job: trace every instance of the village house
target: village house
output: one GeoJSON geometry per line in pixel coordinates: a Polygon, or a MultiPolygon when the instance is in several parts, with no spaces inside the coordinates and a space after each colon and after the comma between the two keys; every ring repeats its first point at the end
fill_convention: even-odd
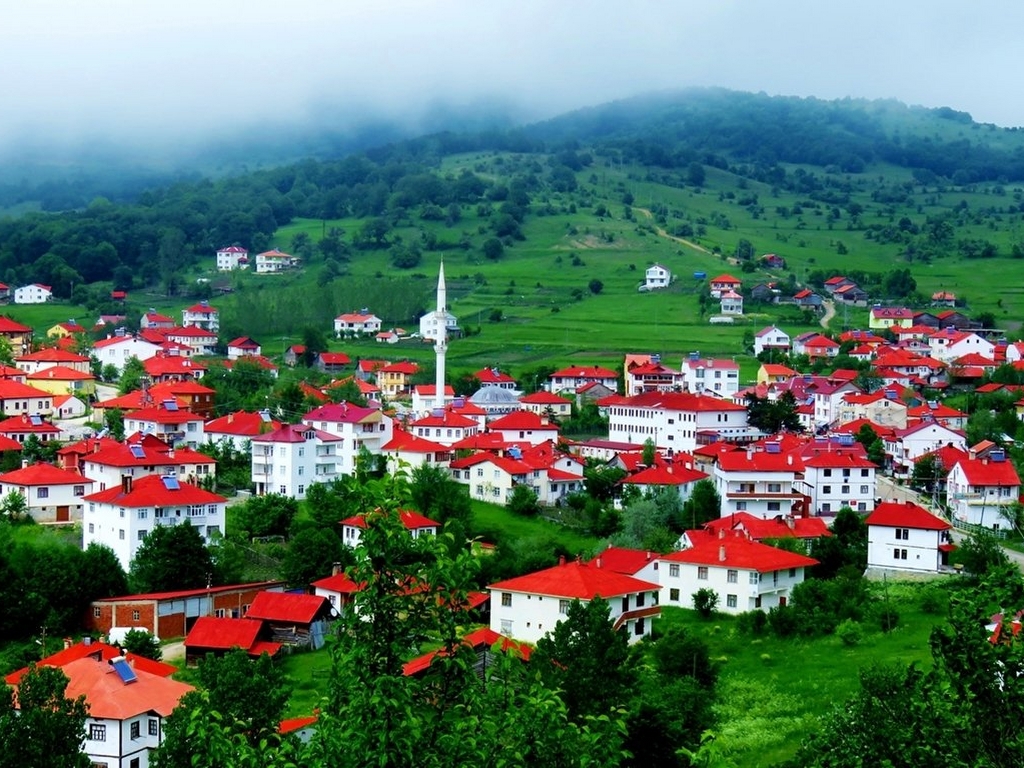
{"type": "Polygon", "coordinates": [[[303,423],[316,429],[340,437],[341,441],[335,445],[334,455],[337,474],[354,475],[359,454],[364,450],[375,456],[382,454],[382,447],[393,438],[394,419],[379,409],[354,405],[343,401],[339,403],[327,403],[306,413],[302,418],[303,423]]]}
{"type": "Polygon", "coordinates": [[[354,604],[355,595],[363,588],[346,575],[338,564],[333,569],[332,575],[310,583],[315,595],[326,598],[334,610],[340,615],[344,615],[349,608],[354,604]]]}
{"type": "Polygon", "coordinates": [[[157,312],[152,308],[142,315],[140,322],[140,331],[147,330],[163,330],[170,329],[175,327],[175,321],[170,317],[157,312]]]}
{"type": "Polygon", "coordinates": [[[847,392],[838,405],[836,421],[841,424],[864,419],[879,425],[896,429],[904,429],[907,425],[908,406],[899,399],[895,389],[883,389],[871,393],[847,392]]]}
{"type": "Polygon", "coordinates": [[[327,599],[321,596],[289,592],[258,592],[243,618],[258,620],[265,623],[271,641],[288,646],[316,650],[323,647],[328,634],[330,621],[337,616],[327,599]]]}
{"type": "Polygon", "coordinates": [[[546,472],[532,467],[522,461],[522,451],[510,448],[508,456],[500,456],[484,450],[464,458],[451,460],[450,467],[452,478],[467,487],[471,498],[496,504],[505,505],[510,499],[516,485],[528,485],[539,499],[546,495],[543,484],[546,479],[546,472]]]}
{"type": "Polygon", "coordinates": [[[764,543],[769,540],[794,539],[801,541],[805,552],[810,542],[823,536],[831,536],[826,519],[819,517],[798,517],[791,515],[780,515],[770,519],[765,519],[751,515],[745,512],[738,512],[707,522],[704,527],[705,536],[701,537],[699,532],[693,530],[684,532],[684,540],[691,546],[720,537],[723,529],[728,537],[734,531],[739,531],[751,540],[764,543]]]}
{"type": "Polygon", "coordinates": [[[18,287],[14,291],[14,304],[39,304],[49,302],[53,297],[53,292],[50,286],[34,283],[18,287]]]}
{"type": "Polygon", "coordinates": [[[607,406],[609,422],[608,440],[626,443],[642,443],[651,438],[658,449],[691,452],[699,445],[698,437],[711,439],[712,434],[722,440],[746,439],[755,433],[747,425],[747,407],[728,400],[688,393],[663,393],[651,392],[627,398],[618,398],[607,406]]]}
{"type": "Polygon", "coordinates": [[[557,394],[566,391],[576,392],[581,388],[589,384],[601,384],[613,393],[618,391],[618,377],[614,371],[597,366],[572,366],[558,370],[550,375],[545,388],[550,392],[557,394]]]}
{"type": "Polygon", "coordinates": [[[123,477],[128,476],[136,480],[149,475],[174,475],[182,482],[194,482],[216,473],[216,462],[213,458],[189,449],[175,449],[153,436],[142,436],[134,435],[123,443],[105,439],[83,441],[88,449],[85,453],[76,452],[74,445],[63,448],[59,457],[67,456],[66,452],[77,455],[75,459],[61,458],[66,469],[73,469],[77,466],[85,476],[93,479],[100,491],[120,485],[123,477]]]}
{"type": "Polygon", "coordinates": [[[756,379],[757,385],[767,385],[785,382],[793,377],[798,375],[797,371],[784,365],[768,363],[764,363],[759,367],[756,379]]]}
{"type": "Polygon", "coordinates": [[[848,284],[840,287],[834,291],[832,295],[834,300],[843,304],[859,306],[866,306],[869,297],[868,293],[855,284],[848,284]]]}
{"type": "Polygon", "coordinates": [[[85,400],[91,400],[96,390],[96,379],[91,373],[84,373],[78,370],[63,366],[52,366],[43,370],[27,375],[26,380],[28,385],[55,396],[66,395],[76,395],[85,400]]]}
{"type": "Polygon", "coordinates": [[[558,426],[550,422],[546,416],[540,415],[527,411],[516,411],[491,421],[488,426],[490,432],[500,434],[505,443],[526,443],[530,445],[536,445],[548,442],[556,442],[558,438],[558,426]]]}
{"type": "Polygon", "coordinates": [[[645,270],[645,280],[642,290],[650,291],[668,287],[670,285],[672,276],[670,270],[660,264],[656,263],[645,270]]]}
{"type": "Polygon", "coordinates": [[[382,327],[381,319],[364,308],[358,312],[344,313],[334,318],[334,335],[339,338],[350,336],[369,335],[379,333],[382,327]]]}
{"type": "Polygon", "coordinates": [[[316,369],[324,373],[342,373],[351,362],[350,356],[342,352],[331,352],[323,351],[317,354],[315,365],[316,369]]]}
{"type": "Polygon", "coordinates": [[[559,565],[533,573],[491,584],[491,614],[490,629],[505,636],[533,643],[554,629],[567,613],[572,601],[577,600],[585,604],[599,597],[607,601],[610,607],[609,618],[615,629],[623,628],[630,644],[650,635],[653,620],[661,615],[658,600],[658,584],[628,576],[604,567],[599,557],[589,563],[565,562],[563,558],[559,565]]]}
{"type": "Polygon", "coordinates": [[[791,340],[789,334],[773,325],[762,329],[755,334],[753,347],[754,355],[757,356],[766,351],[770,351],[784,354],[788,354],[791,344],[791,340]]]}
{"type": "Polygon", "coordinates": [[[876,465],[867,458],[861,445],[853,440],[853,435],[840,435],[838,446],[833,446],[830,441],[823,446],[817,446],[813,441],[803,453],[802,462],[804,468],[802,480],[794,486],[809,498],[810,511],[818,515],[833,515],[845,507],[861,512],[869,512],[874,509],[877,490],[876,465]]]}
{"type": "Polygon", "coordinates": [[[869,328],[875,330],[881,330],[899,327],[909,327],[914,324],[912,310],[901,307],[885,307],[876,304],[869,312],[869,328]]]}
{"type": "Polygon", "coordinates": [[[262,355],[262,349],[259,343],[247,336],[242,336],[229,341],[227,345],[227,358],[230,360],[236,360],[245,357],[258,356],[262,355]]]}
{"type": "Polygon", "coordinates": [[[208,301],[203,300],[182,310],[182,327],[198,327],[209,331],[216,332],[219,328],[219,311],[214,307],[210,305],[208,301]]]}
{"type": "MultiPolygon", "coordinates": [[[[202,378],[206,371],[206,367],[187,356],[161,353],[143,361],[143,368],[150,382],[155,384],[173,382],[192,381],[202,378]]],[[[208,333],[203,330],[199,333],[208,333]]]]}
{"type": "Polygon", "coordinates": [[[722,292],[720,299],[720,314],[728,316],[738,316],[743,314],[743,295],[731,290],[722,292]]]}
{"type": "Polygon", "coordinates": [[[868,547],[867,568],[874,569],[930,573],[937,573],[948,567],[949,554],[956,549],[951,536],[952,525],[932,514],[922,507],[909,501],[902,503],[890,501],[879,504],[865,520],[868,533],[868,547]]]}
{"type": "Polygon", "coordinates": [[[30,415],[36,415],[45,416],[51,414],[53,409],[53,394],[37,387],[9,379],[0,379],[0,412],[10,417],[26,417],[30,415]]]}
{"type": "MultiPolygon", "coordinates": [[[[421,316],[419,323],[419,330],[420,338],[424,341],[437,341],[439,330],[439,324],[436,311],[431,311],[421,316]]],[[[448,339],[460,337],[462,332],[458,325],[457,317],[449,311],[444,310],[444,322],[446,331],[446,335],[448,339]]]]}
{"type": "MultiPolygon", "coordinates": [[[[432,384],[413,385],[412,392],[411,409],[414,414],[424,414],[436,411],[436,385],[432,384]]],[[[451,385],[444,385],[443,402],[445,408],[452,406],[456,399],[455,391],[451,385]]],[[[466,398],[459,398],[463,403],[466,398]]]]}
{"type": "Polygon", "coordinates": [[[723,294],[731,291],[738,293],[741,289],[742,285],[742,281],[728,274],[723,274],[709,280],[709,287],[710,295],[716,299],[721,299],[723,294]]]}
{"type": "Polygon", "coordinates": [[[172,328],[161,332],[165,340],[179,344],[192,350],[191,354],[200,355],[211,355],[216,354],[217,336],[215,331],[196,325],[172,328]]]}
{"type": "Polygon", "coordinates": [[[733,615],[753,610],[767,611],[775,607],[786,605],[794,587],[803,582],[807,568],[816,565],[818,561],[804,555],[790,552],[753,541],[740,531],[728,532],[721,530],[718,538],[661,557],[659,562],[661,605],[692,607],[692,594],[701,589],[712,589],[719,598],[717,609],[733,615]]]}
{"type": "Polygon", "coordinates": [[[975,353],[991,359],[994,354],[994,344],[986,339],[971,331],[960,331],[953,327],[948,327],[934,333],[928,337],[931,357],[945,363],[949,363],[968,354],[975,353]]]}
{"type": "Polygon", "coordinates": [[[446,408],[440,413],[434,413],[411,422],[408,427],[410,434],[422,439],[427,439],[447,448],[460,441],[477,434],[480,430],[478,422],[446,408]]]}
{"type": "Polygon", "coordinates": [[[55,395],[53,401],[53,408],[52,417],[56,420],[69,420],[83,417],[87,414],[88,408],[86,401],[72,395],[55,395]]]}
{"type": "Polygon", "coordinates": [[[402,472],[410,472],[421,466],[440,467],[446,469],[453,456],[453,452],[450,447],[409,433],[396,425],[393,430],[392,439],[382,446],[381,453],[387,460],[388,469],[393,475],[402,472]]]}
{"type": "Polygon", "coordinates": [[[51,327],[46,332],[47,339],[66,339],[81,338],[88,330],[73,319],[67,321],[58,323],[51,327]]]}
{"type": "Polygon", "coordinates": [[[624,488],[634,487],[643,495],[657,493],[670,487],[679,498],[681,502],[686,502],[690,497],[697,482],[708,478],[707,474],[695,468],[692,461],[681,462],[676,461],[669,463],[648,467],[625,477],[620,481],[620,485],[624,488]]]}
{"type": "Polygon", "coordinates": [[[82,519],[83,497],[92,492],[94,484],[92,480],[77,473],[44,463],[37,463],[0,475],[0,499],[11,493],[19,493],[25,500],[27,513],[37,522],[63,522],[78,521],[82,519]]]}
{"type": "Polygon", "coordinates": [[[488,386],[494,386],[514,391],[517,389],[517,382],[508,374],[501,371],[496,367],[490,367],[481,369],[473,373],[472,377],[476,379],[481,387],[488,386]]]}
{"type": "Polygon", "coordinates": [[[408,361],[402,361],[395,363],[388,363],[376,369],[376,383],[383,397],[391,398],[409,393],[412,385],[412,379],[420,370],[418,363],[408,361]]]}
{"type": "Polygon", "coordinates": [[[248,452],[250,442],[254,438],[280,428],[281,422],[272,419],[268,411],[254,412],[236,411],[226,415],[206,422],[204,426],[204,434],[206,442],[222,446],[231,445],[234,450],[248,452]]]}
{"type": "Polygon", "coordinates": [[[800,334],[792,340],[792,353],[798,355],[807,355],[811,360],[835,357],[839,354],[840,345],[819,333],[813,331],[800,334]]]}
{"type": "Polygon", "coordinates": [[[274,249],[257,254],[255,258],[255,270],[256,274],[269,274],[280,273],[294,268],[299,265],[300,259],[291,255],[282,252],[276,249],[274,249]]]}
{"type": "Polygon", "coordinates": [[[972,450],[970,457],[959,461],[952,467],[947,478],[947,502],[952,510],[954,521],[996,530],[1011,528],[1012,524],[1005,511],[1020,499],[1021,482],[1012,462],[1008,460],[1004,450],[994,448],[984,459],[972,450]]]}
{"type": "Polygon", "coordinates": [[[907,425],[911,426],[923,422],[933,421],[955,430],[962,431],[967,428],[968,414],[960,411],[937,401],[926,401],[928,402],[907,409],[907,425]]]}
{"type": "Polygon", "coordinates": [[[560,420],[570,418],[572,409],[572,402],[558,395],[544,391],[540,391],[535,393],[521,397],[519,401],[524,410],[537,415],[560,420]]]}
{"type": "Polygon", "coordinates": [[[92,352],[104,367],[109,365],[114,367],[119,375],[123,372],[125,364],[132,358],[144,361],[157,355],[161,350],[160,345],[129,335],[115,335],[94,343],[92,352]]]}
{"type": "Polygon", "coordinates": [[[84,497],[85,508],[83,514],[83,548],[94,542],[111,547],[126,572],[139,546],[154,526],[190,523],[207,542],[225,530],[226,498],[187,483],[179,482],[177,476],[169,475],[164,476],[150,475],[137,480],[124,476],[120,485],[84,497]]]}
{"type": "Polygon", "coordinates": [[[263,639],[268,633],[265,623],[261,620],[247,618],[205,615],[198,618],[192,626],[184,640],[186,666],[193,667],[210,655],[220,657],[235,649],[241,649],[253,658],[258,658],[265,653],[272,657],[278,653],[282,644],[263,639]]]}
{"type": "Polygon", "coordinates": [[[809,289],[805,288],[796,293],[793,297],[794,303],[802,309],[807,310],[820,311],[823,305],[823,299],[819,294],[814,292],[809,289]]]}
{"type": "Polygon", "coordinates": [[[34,352],[31,352],[15,357],[14,363],[16,367],[27,374],[37,373],[48,368],[59,366],[72,369],[80,373],[91,374],[91,362],[88,356],[78,354],[55,347],[47,347],[34,352]]]}
{"type": "MultiPolygon", "coordinates": [[[[0,421],[0,435],[23,445],[31,436],[42,443],[50,442],[61,438],[61,430],[36,413],[29,415],[13,416],[0,421]]],[[[47,394],[48,404],[53,402],[47,394]]],[[[2,389],[2,382],[0,382],[0,389],[2,389]]]]}
{"type": "Polygon", "coordinates": [[[732,398],[739,390],[739,364],[733,360],[706,358],[702,358],[696,351],[683,360],[681,368],[683,390],[695,394],[711,394],[723,398],[732,398]]]}
{"type": "Polygon", "coordinates": [[[855,282],[843,276],[835,276],[826,280],[823,285],[824,290],[831,295],[840,289],[846,286],[855,285],[855,282]]]}
{"type": "MultiPolygon", "coordinates": [[[[399,518],[403,526],[413,539],[428,535],[435,536],[441,528],[440,524],[413,510],[403,509],[398,512],[399,518]]],[[[359,515],[351,516],[341,521],[343,543],[352,548],[359,546],[361,540],[362,532],[367,526],[365,515],[359,515]]]]}
{"type": "Polygon", "coordinates": [[[757,517],[768,519],[801,511],[805,502],[802,494],[793,488],[803,471],[803,461],[791,452],[783,452],[779,443],[767,442],[762,450],[734,451],[720,454],[715,463],[713,477],[716,489],[722,501],[720,515],[724,517],[735,512],[746,512],[757,517]]]}
{"type": "Polygon", "coordinates": [[[218,271],[230,271],[238,269],[247,269],[249,265],[248,252],[245,248],[235,245],[220,248],[216,253],[216,267],[218,271]]]}
{"type": "Polygon", "coordinates": [[[925,421],[901,430],[895,430],[891,435],[884,438],[884,447],[890,469],[895,477],[902,478],[909,477],[917,460],[925,454],[944,446],[952,446],[962,450],[966,450],[966,441],[963,433],[932,421],[925,421]]]}
{"type": "Polygon", "coordinates": [[[34,330],[30,327],[17,322],[7,317],[0,316],[0,337],[8,342],[14,354],[27,354],[31,349],[31,342],[34,330]]]}
{"type": "Polygon", "coordinates": [[[184,445],[195,450],[205,442],[203,418],[186,410],[180,410],[175,399],[169,399],[154,406],[126,413],[124,417],[124,426],[126,433],[131,434],[136,432],[151,435],[172,446],[184,445]]]}
{"type": "Polygon", "coordinates": [[[678,391],[683,385],[683,374],[661,363],[660,355],[626,356],[639,359],[627,360],[625,366],[625,391],[627,396],[632,396],[646,392],[661,392],[678,391]]]}
{"type": "Polygon", "coordinates": [[[330,483],[339,476],[339,453],[343,438],[335,434],[314,428],[306,424],[287,424],[273,431],[252,438],[251,445],[252,460],[251,477],[257,495],[278,494],[304,500],[309,484],[315,483],[330,483]]]}

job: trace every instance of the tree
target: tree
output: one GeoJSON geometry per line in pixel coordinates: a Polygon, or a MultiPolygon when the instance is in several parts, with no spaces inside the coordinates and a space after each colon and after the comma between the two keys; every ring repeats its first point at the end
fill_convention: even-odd
{"type": "Polygon", "coordinates": [[[92,763],[82,751],[88,709],[83,695],[72,701],[64,697],[69,680],[64,672],[54,667],[37,667],[32,665],[19,682],[16,709],[13,689],[5,685],[0,692],[0,768],[23,768],[27,766],[46,766],[56,768],[88,768],[92,763]]]}
{"type": "Polygon", "coordinates": [[[496,237],[486,239],[482,246],[482,251],[485,257],[492,261],[498,261],[503,255],[504,251],[504,247],[501,240],[496,237]]]}
{"type": "Polygon", "coordinates": [[[233,508],[237,526],[253,538],[272,536],[285,536],[298,510],[298,502],[295,498],[276,494],[266,494],[262,496],[251,496],[243,504],[233,508]]]}
{"type": "Polygon", "coordinates": [[[24,495],[16,491],[10,491],[0,502],[0,513],[9,521],[18,521],[28,515],[28,504],[24,495]]]}
{"type": "Polygon", "coordinates": [[[104,414],[104,426],[109,431],[109,435],[113,440],[122,441],[125,439],[124,414],[120,408],[112,408],[106,410],[104,414]]]}
{"type": "Polygon", "coordinates": [[[523,484],[519,484],[514,487],[510,498],[507,505],[509,511],[522,516],[533,516],[539,513],[539,506],[536,492],[529,485],[523,484]]]}
{"type": "Polygon", "coordinates": [[[306,326],[303,330],[303,345],[305,349],[302,355],[303,364],[308,368],[312,368],[316,364],[319,354],[328,350],[327,342],[323,332],[319,328],[312,326],[306,326]]]}
{"type": "Polygon", "coordinates": [[[330,574],[335,563],[347,565],[352,562],[351,550],[345,546],[337,535],[332,529],[305,528],[292,537],[282,565],[282,576],[292,586],[305,587],[315,580],[330,574]]]}
{"type": "Polygon", "coordinates": [[[774,434],[783,429],[795,432],[802,432],[803,428],[797,412],[797,404],[792,392],[786,391],[777,399],[773,401],[766,397],[761,398],[751,392],[746,395],[746,400],[748,411],[748,423],[753,426],[768,434],[774,434]]]}
{"type": "Polygon", "coordinates": [[[868,459],[878,467],[884,466],[885,462],[885,454],[884,443],[880,437],[870,425],[864,424],[858,431],[854,438],[863,445],[868,459]]]}
{"type": "Polygon", "coordinates": [[[146,537],[138,549],[131,563],[129,577],[132,589],[139,593],[202,588],[206,586],[213,573],[212,559],[198,530],[187,521],[179,526],[157,525],[146,537]]]}
{"type": "Polygon", "coordinates": [[[705,182],[706,173],[703,165],[696,161],[690,163],[687,167],[687,182],[691,185],[697,187],[702,187],[705,182]]]}
{"type": "Polygon", "coordinates": [[[588,284],[589,289],[594,295],[600,294],[603,289],[604,285],[602,281],[596,278],[591,280],[588,284]]]}
{"type": "Polygon", "coordinates": [[[717,609],[719,602],[719,596],[712,588],[702,588],[697,590],[692,596],[694,608],[701,617],[706,619],[712,617],[717,609]]]}
{"type": "Polygon", "coordinates": [[[124,651],[140,656],[158,661],[162,658],[162,651],[159,643],[149,632],[139,629],[131,629],[125,635],[120,645],[124,651]]]}
{"type": "Polygon", "coordinates": [[[143,364],[137,357],[133,356],[126,361],[119,379],[118,390],[119,394],[123,395],[136,390],[140,387],[146,374],[143,364]]]}
{"type": "Polygon", "coordinates": [[[642,455],[641,460],[644,466],[649,467],[653,467],[657,457],[657,451],[655,443],[652,438],[647,438],[644,442],[642,448],[642,455]]]}
{"type": "Polygon", "coordinates": [[[845,567],[849,567],[858,572],[863,572],[867,564],[867,527],[860,515],[848,507],[843,507],[837,514],[831,528],[833,535],[820,537],[812,541],[810,555],[820,562],[814,569],[814,575],[819,578],[833,578],[845,567]]]}
{"type": "Polygon", "coordinates": [[[940,459],[934,454],[926,454],[915,462],[910,480],[911,487],[926,493],[931,493],[937,485],[946,475],[940,459]]]}
{"type": "Polygon", "coordinates": [[[614,629],[609,616],[611,607],[604,599],[597,597],[585,604],[573,599],[567,607],[564,618],[538,642],[530,660],[531,667],[551,689],[558,690],[571,718],[580,723],[587,716],[605,715],[627,703],[636,677],[635,665],[630,656],[627,637],[624,631],[614,629]]]}
{"type": "Polygon", "coordinates": [[[715,487],[714,482],[709,479],[697,481],[690,496],[684,504],[683,513],[683,519],[686,525],[693,529],[697,529],[706,523],[719,518],[722,514],[721,499],[715,487]]]}

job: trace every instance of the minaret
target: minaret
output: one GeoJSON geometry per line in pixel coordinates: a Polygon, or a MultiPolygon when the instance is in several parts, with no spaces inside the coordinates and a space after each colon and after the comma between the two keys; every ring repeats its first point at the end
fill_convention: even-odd
{"type": "Polygon", "coordinates": [[[445,405],[444,391],[445,387],[445,358],[447,347],[447,324],[446,289],[442,259],[440,265],[437,289],[437,307],[434,314],[437,328],[436,342],[434,347],[436,358],[435,396],[435,408],[443,409],[445,405]]]}

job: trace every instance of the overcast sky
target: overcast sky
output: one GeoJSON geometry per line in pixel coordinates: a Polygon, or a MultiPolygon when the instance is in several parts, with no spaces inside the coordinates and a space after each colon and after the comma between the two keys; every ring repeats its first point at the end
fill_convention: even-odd
{"type": "Polygon", "coordinates": [[[0,24],[0,145],[16,136],[166,136],[192,136],[223,132],[241,124],[309,121],[329,108],[361,114],[376,108],[392,114],[413,113],[438,100],[457,105],[495,98],[514,104],[523,117],[536,118],[647,91],[698,85],[802,96],[887,98],[969,111],[977,121],[1024,126],[1024,102],[1017,82],[1024,70],[1024,5],[1021,1],[861,0],[854,2],[775,0],[630,0],[582,2],[567,0],[210,0],[10,0],[0,24]]]}

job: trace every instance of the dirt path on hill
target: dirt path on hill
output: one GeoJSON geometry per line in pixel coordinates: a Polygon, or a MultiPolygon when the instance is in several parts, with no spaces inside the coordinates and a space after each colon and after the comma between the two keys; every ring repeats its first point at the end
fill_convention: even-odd
{"type": "MultiPolygon", "coordinates": [[[[670,234],[663,228],[654,223],[654,230],[658,236],[684,245],[697,251],[709,255],[715,255],[706,248],[692,241],[670,234]]],[[[633,210],[643,213],[646,218],[653,220],[653,216],[650,210],[644,208],[633,206],[633,210]]],[[[735,258],[729,258],[728,262],[732,264],[739,263],[735,258]]]]}
{"type": "Polygon", "coordinates": [[[827,329],[830,321],[836,315],[834,302],[830,300],[824,300],[823,305],[825,308],[825,312],[820,321],[821,328],[827,329]]]}

